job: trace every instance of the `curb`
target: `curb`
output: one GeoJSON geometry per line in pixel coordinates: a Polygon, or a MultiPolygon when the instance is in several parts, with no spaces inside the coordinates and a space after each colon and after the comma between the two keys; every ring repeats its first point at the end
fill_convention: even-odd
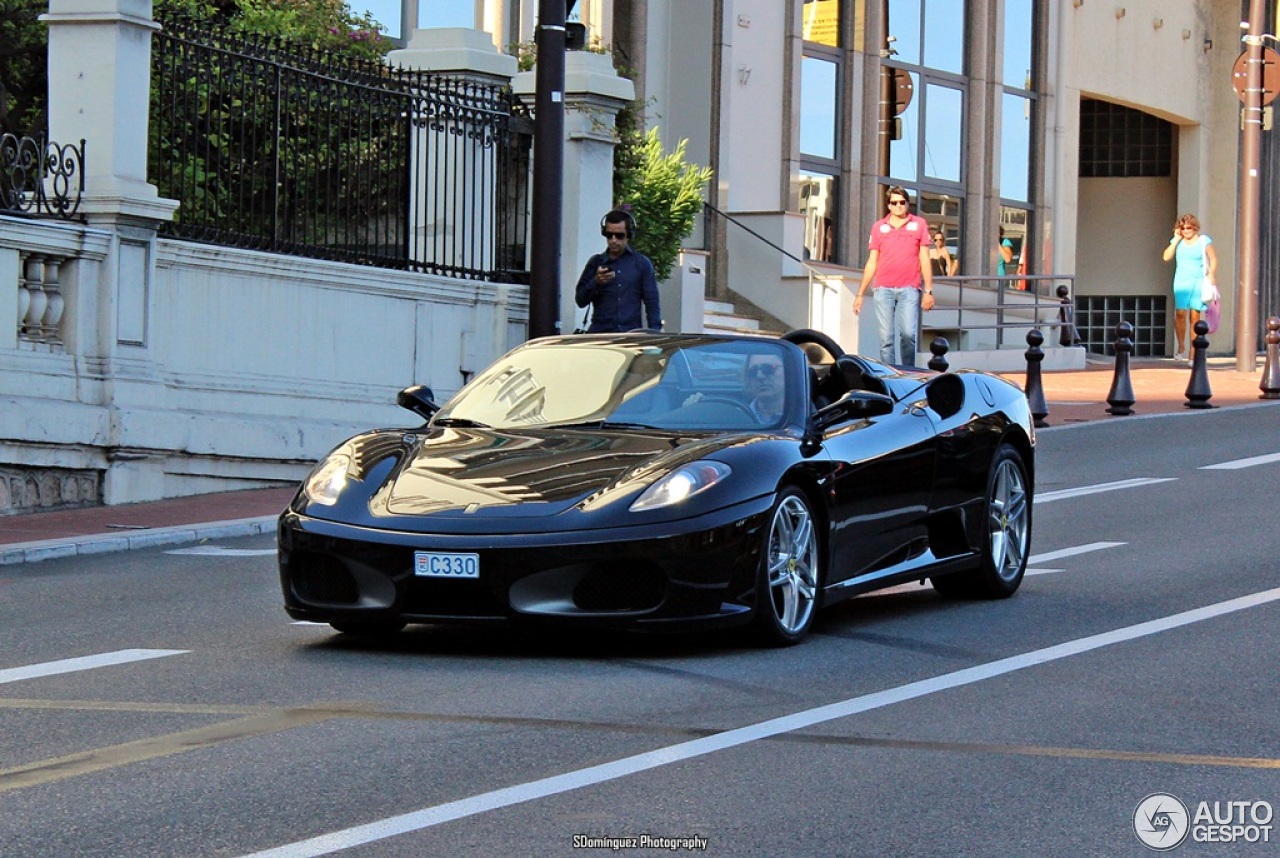
{"type": "Polygon", "coordinates": [[[75,556],[85,556],[159,546],[187,544],[211,539],[228,538],[274,532],[279,515],[145,529],[119,535],[86,535],[6,545],[0,548],[0,566],[19,564],[75,556]]]}

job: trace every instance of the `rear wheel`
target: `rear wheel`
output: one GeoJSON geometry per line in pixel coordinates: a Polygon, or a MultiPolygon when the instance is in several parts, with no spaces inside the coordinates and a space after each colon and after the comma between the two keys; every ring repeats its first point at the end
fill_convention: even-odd
{"type": "Polygon", "coordinates": [[[805,494],[791,487],[781,490],[772,512],[757,577],[756,601],[754,621],[758,639],[767,645],[784,646],[799,643],[811,629],[818,601],[820,582],[820,555],[815,520],[805,494]]]}
{"type": "Polygon", "coordinates": [[[973,569],[933,579],[934,588],[944,596],[960,598],[1006,598],[1016,592],[1024,575],[1031,537],[1031,495],[1025,466],[1017,449],[1005,443],[997,451],[990,470],[985,508],[985,528],[983,548],[979,564],[973,569]]]}

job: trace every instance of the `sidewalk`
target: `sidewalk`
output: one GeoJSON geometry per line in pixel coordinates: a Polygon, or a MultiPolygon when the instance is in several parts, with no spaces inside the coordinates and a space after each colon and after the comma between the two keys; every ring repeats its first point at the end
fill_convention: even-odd
{"type": "MultiPolygon", "coordinates": [[[[295,486],[229,492],[110,507],[96,507],[0,517],[0,566],[60,557],[95,554],[161,545],[173,545],[273,532],[277,517],[295,493],[295,486]]],[[[1158,415],[1189,415],[1205,412],[1187,408],[1185,393],[1192,371],[1185,363],[1166,359],[1135,359],[1130,364],[1130,383],[1134,393],[1133,416],[1114,416],[1107,413],[1107,400],[1114,378],[1114,362],[1100,359],[1081,371],[1045,372],[1041,378],[1048,411],[1046,431],[1097,421],[1127,421],[1158,415]]],[[[1255,373],[1236,372],[1232,358],[1209,359],[1210,405],[1218,407],[1276,407],[1280,400],[1260,400],[1261,361],[1255,373]]],[[[1003,376],[1022,387],[1025,382],[1025,373],[1007,373],[1003,376]]]]}
{"type": "MultiPolygon", "coordinates": [[[[1114,360],[1092,357],[1084,370],[1042,373],[1042,385],[1049,412],[1046,421],[1050,428],[1101,420],[1122,421],[1142,416],[1196,413],[1199,409],[1188,409],[1185,393],[1191,379],[1191,369],[1186,362],[1165,358],[1141,358],[1131,360],[1129,376],[1135,402],[1130,416],[1114,416],[1107,413],[1107,400],[1115,374],[1114,360]]],[[[1215,357],[1208,360],[1208,375],[1212,396],[1207,402],[1214,407],[1273,404],[1279,400],[1261,400],[1262,360],[1257,360],[1257,371],[1244,373],[1236,371],[1234,358],[1215,357]]],[[[1025,373],[1002,373],[1004,377],[1023,387],[1025,382],[1025,373]]]]}

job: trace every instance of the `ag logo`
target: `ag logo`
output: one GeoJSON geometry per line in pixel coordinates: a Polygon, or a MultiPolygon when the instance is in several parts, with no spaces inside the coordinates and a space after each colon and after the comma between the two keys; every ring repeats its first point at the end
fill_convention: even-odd
{"type": "Polygon", "coordinates": [[[1145,797],[1135,810],[1133,822],[1136,835],[1142,844],[1156,851],[1170,850],[1181,844],[1188,834],[1189,826],[1189,818],[1186,806],[1175,796],[1163,793],[1156,793],[1145,797]]]}

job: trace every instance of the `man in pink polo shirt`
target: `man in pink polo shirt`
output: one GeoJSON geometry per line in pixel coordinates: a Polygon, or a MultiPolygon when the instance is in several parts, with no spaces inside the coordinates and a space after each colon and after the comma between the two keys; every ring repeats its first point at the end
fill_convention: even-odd
{"type": "Polygon", "coordinates": [[[874,280],[874,298],[880,337],[880,360],[891,365],[914,366],[916,359],[916,334],[920,309],[929,310],[934,306],[932,275],[929,253],[929,229],[925,219],[909,213],[909,199],[905,190],[898,186],[890,186],[887,193],[888,215],[873,224],[869,240],[869,254],[854,304],[854,314],[860,314],[864,293],[874,280]]]}

